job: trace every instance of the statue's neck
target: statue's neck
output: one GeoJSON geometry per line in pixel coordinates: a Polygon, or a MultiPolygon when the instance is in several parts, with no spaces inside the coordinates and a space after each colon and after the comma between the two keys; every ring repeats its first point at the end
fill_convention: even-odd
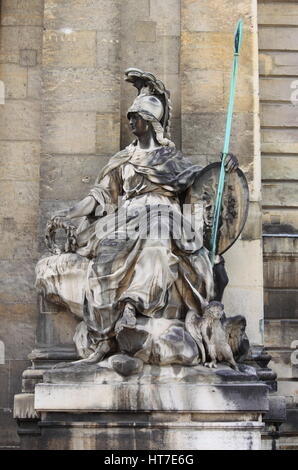
{"type": "Polygon", "coordinates": [[[155,137],[153,136],[151,132],[141,136],[138,138],[137,147],[144,150],[152,150],[152,151],[160,147],[160,145],[157,141],[155,137]]]}

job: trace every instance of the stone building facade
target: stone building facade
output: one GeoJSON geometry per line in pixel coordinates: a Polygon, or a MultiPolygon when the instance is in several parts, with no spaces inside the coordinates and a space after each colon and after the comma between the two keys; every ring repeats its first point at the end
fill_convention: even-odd
{"type": "Polygon", "coordinates": [[[240,57],[231,146],[231,151],[237,155],[250,186],[250,203],[249,218],[241,237],[225,257],[230,280],[224,300],[227,313],[246,315],[251,344],[267,346],[273,358],[271,364],[279,378],[279,393],[287,397],[288,422],[281,427],[281,448],[298,446],[297,401],[297,371],[294,340],[298,340],[297,285],[295,281],[295,264],[297,232],[297,202],[296,194],[298,144],[297,123],[297,100],[294,95],[297,77],[298,2],[287,1],[225,0],[9,0],[1,0],[1,31],[0,70],[1,88],[4,92],[0,113],[0,190],[2,203],[0,210],[0,309],[1,313],[0,334],[0,447],[18,447],[19,442],[12,414],[14,394],[20,392],[22,372],[31,364],[28,356],[34,349],[49,355],[53,346],[71,355],[75,320],[64,310],[49,310],[38,304],[34,287],[34,266],[45,249],[43,238],[46,221],[52,213],[83,197],[110,156],[131,141],[125,113],[136,93],[123,81],[123,71],[131,65],[150,71],[160,77],[171,91],[173,104],[172,137],[178,147],[195,162],[203,165],[218,160],[222,149],[230,81],[234,27],[240,15],[244,20],[244,39],[240,57]]]}

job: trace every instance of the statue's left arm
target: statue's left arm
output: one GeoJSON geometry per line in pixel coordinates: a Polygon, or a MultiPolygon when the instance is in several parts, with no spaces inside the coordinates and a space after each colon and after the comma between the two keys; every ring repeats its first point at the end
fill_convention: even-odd
{"type": "Polygon", "coordinates": [[[112,207],[117,203],[117,199],[120,194],[121,190],[118,173],[118,169],[115,169],[102,178],[98,183],[93,186],[87,196],[72,207],[60,211],[53,215],[52,220],[57,221],[60,219],[70,219],[82,217],[90,215],[97,211],[97,215],[101,215],[105,212],[110,212],[112,207]]]}

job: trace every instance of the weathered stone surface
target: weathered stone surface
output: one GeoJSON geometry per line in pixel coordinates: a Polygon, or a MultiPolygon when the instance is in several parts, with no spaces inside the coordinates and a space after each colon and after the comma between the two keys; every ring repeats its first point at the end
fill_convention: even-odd
{"type": "Polygon", "coordinates": [[[120,117],[118,113],[96,113],[96,153],[102,155],[110,155],[114,154],[120,150],[120,117]]]}
{"type": "Polygon", "coordinates": [[[3,303],[31,303],[35,295],[34,283],[35,279],[33,260],[31,259],[20,262],[20,260],[14,261],[0,260],[0,301],[3,303]]]}
{"type": "Polygon", "coordinates": [[[262,187],[263,189],[263,205],[268,206],[272,205],[279,206],[297,206],[297,184],[294,182],[289,182],[283,181],[285,182],[264,182],[262,187]]]}
{"type": "Polygon", "coordinates": [[[279,380],[279,393],[280,395],[284,395],[287,399],[288,396],[294,404],[297,405],[298,403],[298,380],[294,378],[292,379],[279,380]]]}
{"type": "Polygon", "coordinates": [[[19,448],[20,441],[17,432],[17,424],[12,415],[12,411],[8,408],[0,411],[0,420],[1,424],[0,431],[0,441],[2,445],[6,447],[19,448]]]}
{"type": "Polygon", "coordinates": [[[100,68],[83,68],[78,69],[74,68],[51,69],[43,71],[44,106],[48,111],[57,112],[66,112],[75,111],[79,112],[90,111],[110,112],[111,109],[116,110],[119,106],[119,79],[99,64],[100,68]]]}
{"type": "MultiPolygon", "coordinates": [[[[286,101],[291,102],[291,94],[293,93],[293,89],[291,86],[293,82],[293,78],[287,77],[281,77],[283,78],[277,77],[272,78],[270,77],[260,77],[260,99],[263,100],[282,101],[286,101]]],[[[287,124],[282,121],[282,126],[287,124]]],[[[280,115],[281,121],[282,119],[282,115],[280,115]]],[[[297,107],[296,112],[297,114],[297,107]]]]}
{"type": "Polygon", "coordinates": [[[28,69],[28,75],[27,94],[28,98],[37,99],[39,100],[41,98],[42,86],[41,72],[39,67],[33,67],[28,69]]]}
{"type": "Polygon", "coordinates": [[[43,65],[47,67],[50,66],[77,67],[94,67],[96,64],[96,31],[78,31],[64,32],[60,30],[46,30],[44,34],[43,53],[43,65]]]}
{"type": "Polygon", "coordinates": [[[294,129],[262,129],[262,138],[261,149],[262,153],[279,154],[298,154],[298,129],[292,128],[294,129]]]}
{"type": "Polygon", "coordinates": [[[288,52],[273,51],[275,52],[267,51],[261,51],[259,54],[259,71],[261,75],[289,75],[294,76],[298,74],[298,53],[292,52],[286,53],[288,52]]]}
{"type": "Polygon", "coordinates": [[[180,119],[181,117],[181,78],[179,74],[166,74],[165,83],[166,89],[170,90],[171,94],[170,98],[172,106],[172,120],[173,118],[180,119]]]}
{"type": "MultiPolygon", "coordinates": [[[[215,70],[222,70],[230,73],[232,61],[233,33],[205,32],[191,32],[183,31],[181,34],[181,62],[182,70],[200,69],[215,70]]],[[[239,58],[239,69],[243,74],[247,73],[252,75],[253,69],[252,52],[253,43],[256,33],[246,33],[246,40],[243,44],[239,58]]]]}
{"type": "MultiPolygon", "coordinates": [[[[66,449],[81,450],[85,449],[104,450],[130,449],[141,450],[174,450],[178,448],[184,450],[209,450],[212,442],[212,450],[226,449],[261,449],[261,431],[264,425],[258,421],[258,415],[252,412],[244,413],[231,413],[228,420],[222,420],[223,415],[208,413],[196,413],[197,420],[191,420],[192,414],[187,412],[181,413],[171,412],[125,413],[125,420],[117,413],[100,413],[81,413],[79,425],[77,413],[67,413],[68,423],[57,420],[59,415],[47,413],[47,424],[39,423],[39,429],[42,429],[42,440],[29,435],[27,441],[22,440],[22,447],[30,449],[41,447],[49,449],[66,449]],[[134,421],[134,428],[129,424],[134,421]],[[113,423],[111,428],[108,423],[113,423]],[[76,422],[76,427],[72,425],[76,422]]],[[[191,464],[191,457],[186,460],[191,464]]],[[[173,462],[179,461],[173,458],[173,462]]]]}
{"type": "MultiPolygon", "coordinates": [[[[255,107],[255,94],[256,90],[254,89],[256,85],[252,77],[252,73],[243,73],[240,69],[239,77],[237,77],[237,85],[235,93],[234,112],[250,112],[254,111],[255,107]]],[[[224,72],[224,108],[227,112],[230,94],[231,72],[224,72]]]]}
{"type": "Polygon", "coordinates": [[[37,322],[37,315],[38,315],[36,303],[30,303],[26,304],[22,303],[7,303],[0,305],[0,313],[3,319],[5,315],[5,320],[1,328],[1,334],[0,338],[4,341],[6,353],[6,360],[25,360],[33,348],[35,343],[35,337],[37,322]]]}
{"type": "Polygon", "coordinates": [[[24,68],[19,66],[15,64],[0,64],[0,79],[4,82],[5,88],[5,98],[7,99],[11,98],[16,99],[21,99],[26,98],[27,92],[27,72],[24,68]]]}
{"type": "Polygon", "coordinates": [[[278,396],[270,396],[269,399],[269,411],[263,416],[263,420],[267,423],[282,423],[286,420],[287,416],[286,403],[285,398],[277,395],[278,396]]]}
{"type": "Polygon", "coordinates": [[[214,31],[233,32],[237,21],[240,15],[243,19],[245,29],[253,29],[254,24],[251,7],[251,3],[246,1],[240,3],[236,0],[213,0],[212,3],[207,0],[201,0],[197,2],[193,0],[182,0],[182,29],[188,31],[196,31],[201,32],[214,31]]]}
{"type": "MultiPolygon", "coordinates": [[[[263,344],[263,335],[264,331],[263,324],[263,287],[253,287],[247,286],[241,287],[228,284],[224,294],[223,301],[226,311],[231,315],[244,315],[247,320],[247,326],[246,331],[252,345],[253,344],[263,344]],[[241,307],[239,307],[239,296],[241,296],[242,301],[241,303],[241,307]]],[[[232,272],[231,269],[227,272],[230,274],[232,272]]]]}
{"type": "Polygon", "coordinates": [[[139,0],[138,8],[136,8],[135,0],[126,0],[125,3],[121,1],[120,3],[121,7],[121,30],[123,33],[123,38],[124,42],[126,41],[128,36],[129,32],[132,33],[132,25],[134,25],[136,20],[144,20],[145,18],[149,20],[150,16],[150,0],[139,0]]]}
{"type": "Polygon", "coordinates": [[[171,139],[175,144],[177,148],[177,149],[181,149],[181,119],[180,117],[178,118],[172,118],[171,123],[171,139]]]}
{"type": "Polygon", "coordinates": [[[265,254],[275,254],[277,255],[282,254],[286,254],[289,256],[293,255],[294,257],[297,252],[298,239],[294,236],[295,237],[285,235],[280,237],[268,236],[264,237],[263,242],[263,249],[265,254]]]}
{"type": "MultiPolygon", "coordinates": [[[[102,73],[110,73],[112,70],[114,73],[112,80],[113,84],[117,84],[120,88],[119,78],[120,73],[120,42],[119,35],[112,32],[108,32],[97,32],[97,65],[100,69],[102,73]]],[[[119,107],[119,101],[116,106],[119,107]]]]}
{"type": "Polygon", "coordinates": [[[223,87],[224,81],[224,75],[222,71],[204,70],[192,70],[188,71],[185,71],[182,76],[182,108],[184,113],[213,112],[222,111],[224,108],[224,92],[223,87]]]}
{"type": "Polygon", "coordinates": [[[297,433],[298,423],[298,408],[288,408],[287,411],[287,418],[286,422],[282,424],[281,428],[281,432],[297,433]]]}
{"type": "Polygon", "coordinates": [[[41,199],[49,200],[54,199],[66,200],[79,199],[87,195],[90,189],[94,184],[97,176],[102,167],[107,164],[109,157],[94,155],[79,155],[61,155],[57,156],[53,155],[45,155],[42,160],[41,171],[41,199]]]}
{"type": "Polygon", "coordinates": [[[37,63],[41,62],[42,33],[42,28],[39,26],[2,26],[0,36],[1,34],[1,44],[0,63],[19,63],[20,57],[20,50],[37,50],[37,63]]]}
{"type": "Polygon", "coordinates": [[[298,214],[295,208],[272,208],[268,207],[263,210],[263,233],[297,233],[298,229],[298,214]]]}
{"type": "Polygon", "coordinates": [[[244,240],[238,240],[228,251],[224,256],[226,264],[226,268],[229,278],[229,283],[225,291],[223,301],[226,311],[231,315],[244,315],[247,320],[247,334],[252,344],[262,344],[263,338],[263,288],[262,265],[262,257],[261,240],[248,241],[244,240]],[[247,259],[254,259],[253,263],[247,264],[247,259]],[[239,305],[239,296],[242,300],[241,307],[239,305]],[[245,272],[243,270],[244,263],[247,268],[245,272]]]}
{"type": "Polygon", "coordinates": [[[21,100],[7,100],[0,114],[0,135],[2,139],[15,141],[20,140],[40,140],[40,131],[39,127],[40,121],[40,105],[38,102],[21,100]]]}
{"type": "Polygon", "coordinates": [[[287,2],[286,5],[282,2],[259,2],[258,9],[258,21],[260,25],[298,25],[298,9],[296,3],[287,2]]]}
{"type": "MultiPolygon", "coordinates": [[[[226,120],[226,113],[194,113],[190,114],[186,113],[182,117],[182,150],[187,154],[214,154],[219,155],[222,150],[223,145],[226,120]]],[[[254,154],[253,143],[253,113],[238,113],[234,119],[231,136],[230,151],[240,157],[252,156],[254,154]]]]}
{"type": "MultiPolygon", "coordinates": [[[[262,126],[283,127],[294,127],[298,125],[298,108],[292,104],[281,104],[263,103],[261,106],[261,122],[262,126]]],[[[292,92],[289,89],[288,92],[292,92]]]]}
{"type": "Polygon", "coordinates": [[[57,313],[43,313],[39,316],[37,332],[36,335],[40,344],[47,345],[55,347],[55,345],[69,345],[73,346],[73,338],[78,321],[74,317],[71,313],[62,307],[59,307],[60,311],[57,313]]]}
{"type": "Polygon", "coordinates": [[[50,0],[46,0],[44,9],[45,25],[48,29],[66,29],[70,28],[76,30],[104,30],[108,31],[120,28],[119,17],[119,0],[72,0],[71,4],[68,0],[61,0],[58,2],[54,2],[50,0]]]}
{"type": "Polygon", "coordinates": [[[12,217],[4,217],[0,219],[0,235],[1,239],[0,252],[0,259],[15,259],[13,260],[28,259],[31,257],[37,258],[37,228],[35,224],[25,223],[21,223],[12,217]]]}
{"type": "Polygon", "coordinates": [[[297,258],[283,255],[267,256],[264,259],[264,287],[269,288],[282,288],[286,289],[288,288],[295,289],[297,286],[297,258]]]}
{"type": "MultiPolygon", "coordinates": [[[[0,390],[0,409],[7,408],[5,409],[9,408],[9,364],[7,361],[7,363],[3,365],[1,363],[0,372],[0,381],[1,385],[0,390]]],[[[1,337],[2,339],[2,335],[1,333],[1,337]]]]}
{"type": "Polygon", "coordinates": [[[260,205],[260,203],[256,202],[251,202],[249,205],[248,217],[245,224],[244,228],[241,234],[241,240],[251,240],[260,239],[262,234],[262,215],[260,205]]]}
{"type": "Polygon", "coordinates": [[[298,339],[298,318],[295,320],[275,320],[271,319],[269,320],[265,320],[265,345],[270,348],[274,347],[285,348],[290,348],[292,343],[298,339]]]}
{"type": "Polygon", "coordinates": [[[93,112],[74,112],[70,113],[60,112],[56,113],[53,112],[44,114],[43,141],[43,147],[45,151],[59,154],[95,154],[95,140],[96,114],[93,112]]]}
{"type": "Polygon", "coordinates": [[[32,393],[21,393],[23,394],[19,394],[15,395],[14,402],[14,418],[17,419],[37,419],[40,415],[35,411],[34,406],[34,394],[32,393]]]}
{"type": "Polygon", "coordinates": [[[281,50],[288,51],[292,50],[297,51],[296,32],[296,28],[288,27],[285,34],[284,28],[277,28],[273,26],[269,27],[262,27],[262,25],[259,29],[259,48],[262,50],[281,50]]]}
{"type": "MultiPolygon", "coordinates": [[[[179,74],[179,64],[180,42],[179,37],[169,36],[161,36],[152,48],[152,42],[139,42],[137,47],[125,51],[125,55],[122,54],[123,58],[122,63],[122,69],[124,70],[134,64],[138,64],[138,68],[145,70],[148,70],[162,79],[164,74],[166,82],[166,74],[179,74]]],[[[124,89],[127,90],[127,84],[124,89]]]]}
{"type": "Polygon", "coordinates": [[[150,18],[156,22],[156,31],[158,36],[180,36],[180,8],[181,0],[168,0],[166,3],[162,0],[150,0],[150,18]]]}
{"type": "Polygon", "coordinates": [[[40,144],[37,142],[19,142],[15,141],[13,142],[1,142],[0,153],[0,180],[21,180],[25,181],[34,180],[38,180],[39,176],[39,162],[40,144]]]}
{"type": "Polygon", "coordinates": [[[135,25],[135,33],[136,41],[139,42],[155,42],[156,40],[156,22],[150,21],[137,21],[135,25]]]}
{"type": "Polygon", "coordinates": [[[285,290],[264,289],[264,310],[265,318],[280,319],[292,319],[294,320],[298,318],[298,290],[291,290],[283,289],[285,290]]]}
{"type": "Polygon", "coordinates": [[[294,156],[290,157],[277,155],[273,156],[266,155],[262,157],[262,179],[273,179],[280,180],[287,179],[291,180],[298,179],[298,157],[294,156]]]}
{"type": "MultiPolygon", "coordinates": [[[[134,376],[134,381],[124,384],[120,382],[108,383],[74,383],[72,377],[72,383],[49,383],[37,384],[35,392],[35,410],[40,411],[45,410],[50,411],[83,410],[136,411],[198,411],[251,411],[268,410],[268,402],[264,384],[250,383],[235,384],[211,383],[188,383],[178,382],[176,377],[172,383],[162,383],[143,383],[134,376]],[[251,400],[247,400],[247,394],[251,395],[251,400]],[[212,393],[212,399],[209,398],[212,393]]],[[[47,374],[48,381],[51,375],[47,374]]]]}
{"type": "Polygon", "coordinates": [[[43,26],[43,16],[44,4],[43,0],[3,0],[1,4],[1,25],[26,25],[43,26]]]}
{"type": "Polygon", "coordinates": [[[37,65],[37,50],[33,49],[21,49],[20,52],[20,65],[26,67],[33,67],[37,65]]]}
{"type": "Polygon", "coordinates": [[[291,363],[291,357],[292,351],[286,348],[280,348],[276,349],[274,348],[266,347],[266,351],[270,354],[271,358],[269,365],[270,369],[277,375],[277,382],[278,380],[277,389],[279,393],[279,380],[289,379],[293,378],[293,367],[291,363]]]}
{"type": "Polygon", "coordinates": [[[30,361],[28,360],[10,360],[9,363],[10,370],[9,389],[9,408],[13,409],[14,401],[14,396],[16,392],[21,392],[22,382],[22,372],[31,365],[30,361]]]}
{"type": "Polygon", "coordinates": [[[0,217],[8,218],[11,219],[12,210],[16,221],[17,219],[19,224],[23,224],[34,225],[37,220],[38,198],[38,192],[39,186],[38,181],[11,181],[2,181],[0,187],[0,195],[2,203],[0,210],[0,217]]]}

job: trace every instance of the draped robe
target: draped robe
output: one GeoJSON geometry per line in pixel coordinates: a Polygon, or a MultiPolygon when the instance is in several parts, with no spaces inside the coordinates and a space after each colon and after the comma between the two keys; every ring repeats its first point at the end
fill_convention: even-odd
{"type": "Polygon", "coordinates": [[[184,196],[200,173],[201,167],[194,165],[174,148],[161,147],[153,151],[142,150],[133,143],[113,157],[101,172],[89,194],[96,202],[95,211],[83,220],[78,230],[76,254],[66,253],[41,260],[37,266],[37,285],[45,287],[45,262],[51,274],[47,276],[46,291],[52,297],[58,298],[74,312],[83,318],[82,326],[88,337],[89,345],[114,336],[114,325],[121,315],[125,303],[129,302],[135,306],[138,315],[146,317],[171,319],[183,322],[188,309],[193,309],[200,312],[202,303],[213,297],[213,273],[207,250],[203,245],[203,223],[194,230],[190,219],[184,216],[182,206],[184,196]],[[80,286],[77,293],[73,284],[71,289],[63,289],[63,279],[67,280],[68,284],[75,282],[72,273],[75,263],[80,263],[80,286]]]}

